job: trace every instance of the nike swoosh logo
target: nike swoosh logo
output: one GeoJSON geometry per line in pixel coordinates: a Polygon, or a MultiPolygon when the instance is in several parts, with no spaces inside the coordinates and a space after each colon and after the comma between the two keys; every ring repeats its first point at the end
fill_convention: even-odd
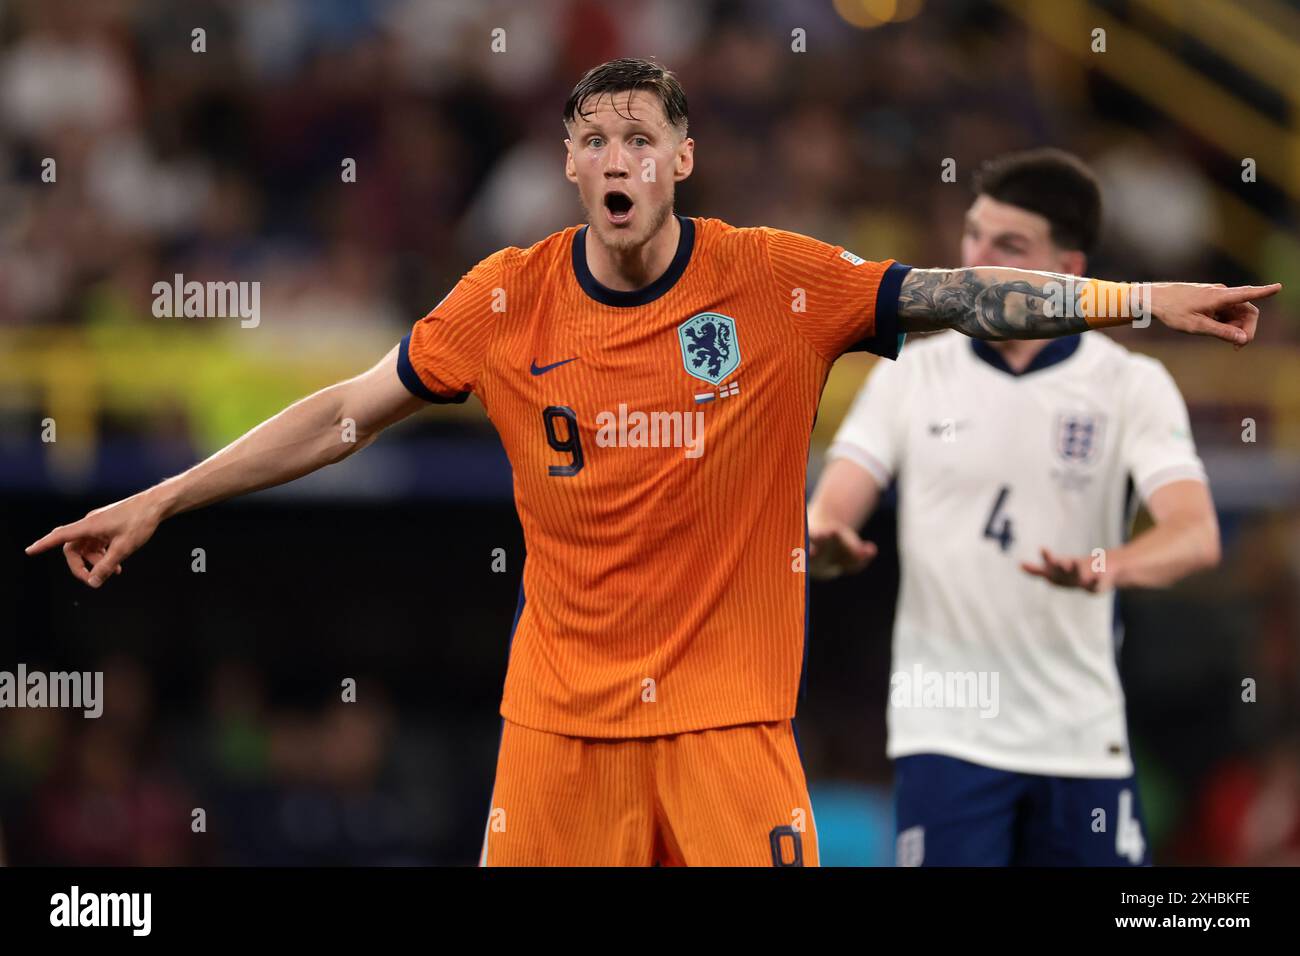
{"type": "Polygon", "coordinates": [[[577,356],[544,366],[538,366],[534,358],[530,370],[532,375],[536,376],[541,375],[560,366],[564,365],[577,360],[577,356]]]}
{"type": "Polygon", "coordinates": [[[949,427],[955,432],[970,426],[969,420],[959,420],[953,421],[949,420],[936,423],[930,423],[928,429],[930,434],[935,436],[942,435],[949,427]]]}

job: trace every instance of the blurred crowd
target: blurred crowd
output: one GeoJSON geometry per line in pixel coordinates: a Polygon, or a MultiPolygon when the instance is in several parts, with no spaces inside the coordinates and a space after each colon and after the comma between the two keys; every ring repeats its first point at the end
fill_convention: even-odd
{"type": "MultiPolygon", "coordinates": [[[[384,699],[382,684],[370,683],[356,703],[275,704],[256,667],[231,659],[214,668],[197,708],[160,709],[154,677],[130,658],[115,657],[105,667],[105,694],[116,705],[103,718],[89,721],[56,709],[27,709],[6,716],[0,743],[0,858],[17,863],[96,865],[466,865],[473,862],[459,790],[475,788],[438,742],[448,729],[397,716],[384,699]]],[[[1156,754],[1142,754],[1139,774],[1158,863],[1300,866],[1300,739],[1293,735],[1273,738],[1213,765],[1195,792],[1173,793],[1156,754]]],[[[892,809],[887,783],[844,780],[830,773],[810,778],[825,865],[891,865],[893,848],[892,809]]],[[[486,803],[471,828],[476,834],[486,817],[486,803]]]]}
{"type": "Polygon", "coordinates": [[[381,689],[368,685],[354,703],[270,708],[262,676],[249,665],[231,660],[214,667],[199,710],[172,717],[160,710],[152,676],[133,659],[115,656],[105,666],[105,694],[115,704],[102,720],[84,720],[53,709],[21,710],[8,717],[0,760],[0,817],[9,825],[8,844],[15,861],[88,865],[268,864],[303,865],[436,863],[455,821],[439,811],[436,750],[407,724],[408,741],[401,738],[381,689]]]}
{"type": "Polygon", "coordinates": [[[526,245],[581,218],[573,189],[562,180],[561,106],[576,77],[589,66],[633,49],[652,54],[681,75],[690,99],[700,160],[679,204],[682,211],[747,224],[766,223],[844,242],[873,256],[936,266],[952,262],[970,174],[979,161],[1007,150],[1050,142],[1080,151],[1104,174],[1112,214],[1101,265],[1131,275],[1244,277],[1240,268],[1217,260],[1208,241],[1219,230],[1206,179],[1234,179],[1238,170],[1166,123],[1142,121],[1143,138],[1116,135],[1125,110],[1108,99],[1105,122],[1083,123],[1029,81],[1034,52],[1021,24],[985,2],[956,2],[897,26],[865,32],[843,23],[830,3],[579,0],[456,3],[445,0],[212,0],[182,5],[155,0],[19,0],[0,9],[0,202],[6,226],[0,239],[0,324],[97,322],[147,315],[152,283],[180,272],[190,279],[258,278],[276,327],[310,320],[314,338],[341,326],[370,323],[395,331],[427,310],[476,258],[504,245],[526,245]],[[957,183],[940,181],[940,159],[956,159],[957,183]],[[791,52],[795,29],[805,30],[808,53],[791,52]],[[343,162],[355,160],[355,182],[344,182],[343,162]]]}
{"type": "MultiPolygon", "coordinates": [[[[214,350],[361,355],[354,342],[393,342],[479,258],[504,245],[527,245],[583,217],[573,188],[562,178],[561,106],[578,75],[617,54],[653,55],[679,73],[689,96],[698,167],[679,192],[679,212],[797,230],[848,246],[864,256],[935,266],[954,264],[971,171],[986,157],[1047,142],[1080,152],[1103,175],[1108,212],[1105,243],[1091,264],[1098,275],[1236,282],[1278,277],[1214,237],[1225,229],[1214,195],[1240,181],[1239,166],[1096,76],[1085,76],[1068,106],[1043,90],[1042,75],[1067,66],[1045,61],[1022,23],[991,2],[924,3],[908,22],[865,31],[846,24],[832,2],[698,0],[203,0],[16,0],[0,8],[0,336],[66,330],[126,341],[169,334],[151,315],[152,285],[180,273],[188,280],[260,280],[265,324],[257,337],[212,332],[214,350]],[[956,159],[956,182],[942,180],[942,158],[956,159]],[[794,29],[805,30],[807,53],[790,49],[794,29]]],[[[241,863],[463,863],[465,812],[437,804],[451,788],[441,729],[370,693],[359,703],[285,702],[253,659],[224,661],[193,696],[166,691],[164,675],[125,655],[106,664],[109,700],[132,702],[93,722],[35,709],[0,717],[0,822],[8,858],[20,862],[132,864],[241,863]],[[191,838],[201,808],[215,839],[191,838]]],[[[1158,747],[1150,755],[1147,802],[1167,818],[1156,853],[1158,862],[1300,863],[1300,715],[1292,708],[1223,740],[1213,759],[1168,770],[1158,747]]],[[[1296,501],[1289,510],[1250,527],[1255,576],[1234,595],[1242,606],[1256,599],[1261,633],[1241,636],[1276,687],[1300,689],[1296,501]]],[[[841,808],[845,829],[889,855],[888,776],[845,772],[832,754],[864,743],[812,727],[809,736],[827,809],[841,808]]],[[[193,426],[171,407],[138,408],[126,427],[161,437],[193,426]]],[[[1294,237],[1294,208],[1263,187],[1240,200],[1294,237]]],[[[1278,306],[1269,335],[1273,343],[1300,343],[1294,307],[1278,306]]],[[[862,861],[826,833],[826,858],[862,861]]]]}

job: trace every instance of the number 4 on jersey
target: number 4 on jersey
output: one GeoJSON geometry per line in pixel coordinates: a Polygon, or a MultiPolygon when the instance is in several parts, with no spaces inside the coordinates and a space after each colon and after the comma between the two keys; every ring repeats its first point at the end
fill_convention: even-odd
{"type": "Polygon", "coordinates": [[[1003,552],[1008,551],[1014,540],[1010,516],[1002,515],[999,524],[999,517],[1010,491],[1010,486],[1001,486],[988,518],[984,529],[983,536],[998,541],[1003,552]]]}
{"type": "Polygon", "coordinates": [[[1133,813],[1133,793],[1125,788],[1119,795],[1118,813],[1119,817],[1116,833],[1116,853],[1135,865],[1140,865],[1144,858],[1146,846],[1139,821],[1133,813]]]}

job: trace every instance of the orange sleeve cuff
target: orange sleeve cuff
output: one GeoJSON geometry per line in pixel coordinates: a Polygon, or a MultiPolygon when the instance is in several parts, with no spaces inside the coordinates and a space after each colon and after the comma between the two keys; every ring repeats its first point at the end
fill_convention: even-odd
{"type": "Polygon", "coordinates": [[[1079,292],[1078,307],[1082,316],[1091,328],[1110,327],[1128,324],[1135,320],[1149,315],[1150,303],[1146,285],[1136,283],[1123,283],[1088,279],[1079,292]]]}

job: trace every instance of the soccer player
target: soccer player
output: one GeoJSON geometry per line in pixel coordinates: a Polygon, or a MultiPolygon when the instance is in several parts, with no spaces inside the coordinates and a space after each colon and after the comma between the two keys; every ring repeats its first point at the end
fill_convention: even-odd
{"type": "MultiPolygon", "coordinates": [[[[1095,295],[1082,294],[1058,315],[1045,314],[1038,296],[1062,278],[1016,269],[912,270],[891,260],[869,263],[840,247],[770,228],[743,228],[673,213],[674,189],[694,168],[685,94],[674,76],[652,61],[620,58],[588,71],[566,102],[564,174],[575,187],[588,219],[524,249],[506,248],[481,261],[372,370],[301,400],[187,472],[48,534],[28,550],[63,546],[73,575],[97,588],[171,515],[300,476],[351,454],[422,405],[479,396],[508,453],[527,553],[501,709],[504,724],[481,861],[485,864],[809,865],[818,862],[816,833],[792,724],[802,664],[806,601],[804,488],[809,435],[825,377],[837,355],[856,348],[895,357],[903,332],[950,327],[978,337],[1055,337],[1122,321],[1095,295]],[[339,440],[343,421],[355,422],[356,443],[339,440]]],[[[1172,327],[1245,345],[1253,336],[1259,311],[1250,302],[1277,290],[1168,284],[1153,293],[1154,317],[1172,327]]]]}
{"type": "MultiPolygon", "coordinates": [[[[1114,592],[1120,587],[1162,587],[1219,562],[1219,527],[1182,398],[1162,364],[1098,335],[1044,340],[981,341],[943,333],[909,345],[905,361],[877,364],[837,434],[809,508],[813,576],[828,577],[861,569],[875,553],[857,532],[891,482],[897,486],[901,584],[894,629],[887,747],[896,769],[897,861],[904,865],[1120,865],[1148,863],[1115,657],[1114,592]],[[1124,544],[1124,527],[1131,519],[1129,482],[1154,519],[1153,527],[1124,544]]],[[[1004,156],[979,170],[961,244],[962,264],[1081,274],[1100,227],[1101,195],[1091,170],[1070,154],[1048,149],[1004,156]]]]}

